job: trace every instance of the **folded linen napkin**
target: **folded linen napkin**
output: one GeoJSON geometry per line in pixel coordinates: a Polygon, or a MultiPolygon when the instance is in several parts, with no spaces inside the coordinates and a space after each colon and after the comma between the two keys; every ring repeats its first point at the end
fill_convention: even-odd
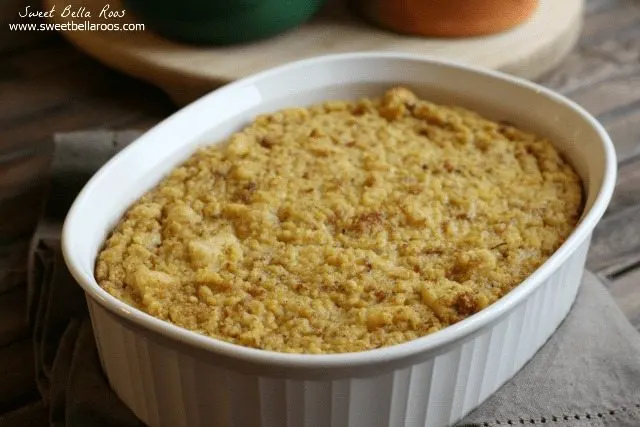
{"type": "MultiPolygon", "coordinates": [[[[70,276],[63,262],[59,247],[59,233],[63,217],[81,184],[95,168],[135,137],[137,133],[88,132],[57,136],[52,173],[52,188],[46,215],[36,232],[32,243],[29,270],[30,318],[33,324],[37,363],[36,369],[40,390],[50,406],[50,421],[52,426],[83,427],[142,426],[141,422],[128,410],[111,390],[101,370],[82,292],[70,276]]],[[[640,334],[632,327],[618,308],[600,279],[587,271],[575,304],[567,318],[549,341],[516,376],[459,424],[463,426],[544,425],[563,427],[604,426],[636,427],[640,425],[640,334]]]]}

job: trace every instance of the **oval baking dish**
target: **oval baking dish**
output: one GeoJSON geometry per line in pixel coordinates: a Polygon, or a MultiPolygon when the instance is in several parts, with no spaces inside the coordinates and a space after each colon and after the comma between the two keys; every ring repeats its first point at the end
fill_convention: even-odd
{"type": "Polygon", "coordinates": [[[611,197],[616,175],[615,148],[603,128],[578,105],[542,87],[503,74],[412,55],[385,53],[354,53],[315,58],[278,67],[228,85],[196,101],[156,126],[111,160],[89,181],[74,203],[65,222],[62,242],[65,259],[74,277],[86,293],[102,365],[113,389],[141,420],[151,426],[323,426],[443,426],[455,422],[486,399],[521,368],[545,342],[568,313],[578,290],[593,229],[603,214],[611,197]],[[399,345],[357,353],[317,355],[285,354],[243,347],[206,337],[158,320],[119,301],[98,286],[93,275],[95,258],[104,240],[127,207],[200,146],[217,142],[245,125],[258,114],[282,108],[307,105],[331,99],[351,99],[380,94],[386,88],[396,84],[407,86],[424,99],[471,108],[494,120],[503,120],[550,138],[579,173],[585,186],[585,209],[578,226],[560,249],[526,280],[493,305],[442,331],[399,345]]]}

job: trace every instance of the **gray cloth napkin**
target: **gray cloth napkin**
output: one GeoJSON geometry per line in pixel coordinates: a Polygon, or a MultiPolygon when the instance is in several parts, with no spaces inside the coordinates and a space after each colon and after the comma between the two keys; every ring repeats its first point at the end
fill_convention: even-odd
{"type": "Polygon", "coordinates": [[[49,193],[44,215],[35,233],[30,246],[28,273],[28,318],[33,330],[34,349],[36,362],[36,381],[43,398],[48,404],[50,425],[56,427],[139,427],[144,426],[111,390],[101,368],[83,293],[66,268],[60,249],[60,232],[65,215],[78,192],[95,171],[117,152],[138,136],[139,132],[90,131],[56,135],[54,139],[55,150],[51,166],[49,193]]]}
{"type": "MultiPolygon", "coordinates": [[[[88,132],[57,136],[52,173],[52,188],[46,214],[32,241],[29,271],[30,319],[33,324],[37,363],[36,369],[39,387],[50,408],[51,426],[83,427],[142,426],[141,422],[128,410],[111,390],[101,370],[82,292],[69,275],[59,250],[59,232],[64,215],[79,188],[95,168],[135,137],[137,133],[88,132]]],[[[549,341],[519,373],[481,406],[466,417],[458,426],[548,425],[562,427],[605,426],[640,427],[640,337],[618,308],[600,279],[587,271],[575,304],[567,318],[549,341]]]]}
{"type": "Polygon", "coordinates": [[[101,368],[83,293],[66,268],[60,249],[59,233],[62,225],[56,222],[52,223],[45,220],[38,229],[32,250],[29,281],[30,292],[29,313],[33,323],[36,366],[36,381],[43,398],[49,407],[49,422],[52,427],[142,427],[143,425],[111,390],[101,368]]]}
{"type": "Polygon", "coordinates": [[[640,427],[640,336],[622,313],[600,279],[586,271],[576,302],[568,316],[556,332],[527,365],[510,381],[478,408],[466,417],[463,424],[470,426],[539,425],[580,427],[585,426],[605,426],[640,427]]]}

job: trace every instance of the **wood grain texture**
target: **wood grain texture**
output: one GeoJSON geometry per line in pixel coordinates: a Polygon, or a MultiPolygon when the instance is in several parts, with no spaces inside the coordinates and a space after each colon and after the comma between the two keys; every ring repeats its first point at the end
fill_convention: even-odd
{"type": "Polygon", "coordinates": [[[634,12],[633,8],[638,7],[637,0],[588,0],[585,9],[587,16],[585,21],[581,38],[582,41],[609,40],[625,31],[623,29],[629,27],[634,28],[638,17],[634,12]]]}
{"type": "Polygon", "coordinates": [[[43,32],[17,32],[9,30],[9,24],[18,23],[32,23],[37,24],[43,21],[38,18],[23,18],[19,16],[19,12],[24,10],[27,5],[34,9],[40,6],[40,0],[2,0],[0,3],[0,52],[14,50],[20,48],[27,48],[51,36],[51,33],[43,32]]]}
{"type": "Polygon", "coordinates": [[[542,79],[542,83],[554,89],[567,95],[572,96],[581,90],[587,91],[605,82],[616,79],[624,81],[627,76],[636,74],[640,68],[638,61],[640,53],[640,3],[636,0],[604,0],[599,2],[587,1],[587,13],[583,30],[578,46],[554,72],[542,79]],[[590,9],[591,4],[597,4],[601,6],[590,9]]]}
{"type": "Polygon", "coordinates": [[[636,265],[640,260],[640,223],[640,206],[635,206],[605,217],[593,232],[592,244],[588,255],[587,266],[592,271],[607,275],[614,275],[636,265]]]}
{"type": "Polygon", "coordinates": [[[604,218],[609,218],[626,210],[635,208],[640,205],[640,155],[619,163],[618,177],[615,190],[610,204],[605,214],[604,218]]]}
{"type": "Polygon", "coordinates": [[[54,132],[101,128],[133,128],[146,129],[171,113],[175,108],[168,98],[159,90],[110,70],[73,49],[59,37],[52,37],[30,47],[20,46],[0,54],[0,292],[13,288],[25,281],[26,251],[28,240],[40,213],[52,148],[52,136],[54,132]]]}
{"type": "Polygon", "coordinates": [[[20,152],[35,148],[40,149],[39,144],[50,145],[52,133],[58,131],[70,131],[87,128],[125,128],[148,127],[176,109],[160,91],[119,74],[106,68],[71,48],[58,37],[33,49],[0,55],[0,94],[11,108],[0,108],[0,154],[20,152]]]}

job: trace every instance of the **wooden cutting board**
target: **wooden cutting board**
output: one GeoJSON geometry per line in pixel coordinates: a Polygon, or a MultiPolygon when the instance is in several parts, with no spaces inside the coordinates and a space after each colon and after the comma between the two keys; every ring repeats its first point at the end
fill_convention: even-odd
{"type": "MultiPolygon", "coordinates": [[[[557,65],[575,45],[581,29],[584,0],[540,0],[540,6],[529,21],[511,31],[491,36],[463,39],[428,39],[398,35],[369,25],[351,14],[341,0],[330,0],[319,14],[309,22],[296,29],[270,39],[247,45],[227,47],[206,47],[178,44],[159,37],[149,30],[135,32],[113,31],[61,31],[62,35],[81,50],[107,65],[156,85],[165,91],[179,104],[184,104],[225,83],[267,68],[295,60],[324,54],[359,51],[397,51],[431,55],[500,70],[530,79],[537,78],[557,65]]],[[[87,21],[105,23],[104,19],[98,16],[105,4],[104,0],[44,0],[44,11],[54,6],[58,12],[49,20],[54,23],[67,23],[70,19],[59,12],[71,4],[71,10],[83,8],[91,13],[91,18],[74,18],[75,23],[87,21]]],[[[113,18],[106,22],[123,24],[135,22],[135,18],[127,10],[124,18],[113,18]]],[[[121,11],[125,9],[119,0],[111,0],[110,11],[121,11]]]]}

